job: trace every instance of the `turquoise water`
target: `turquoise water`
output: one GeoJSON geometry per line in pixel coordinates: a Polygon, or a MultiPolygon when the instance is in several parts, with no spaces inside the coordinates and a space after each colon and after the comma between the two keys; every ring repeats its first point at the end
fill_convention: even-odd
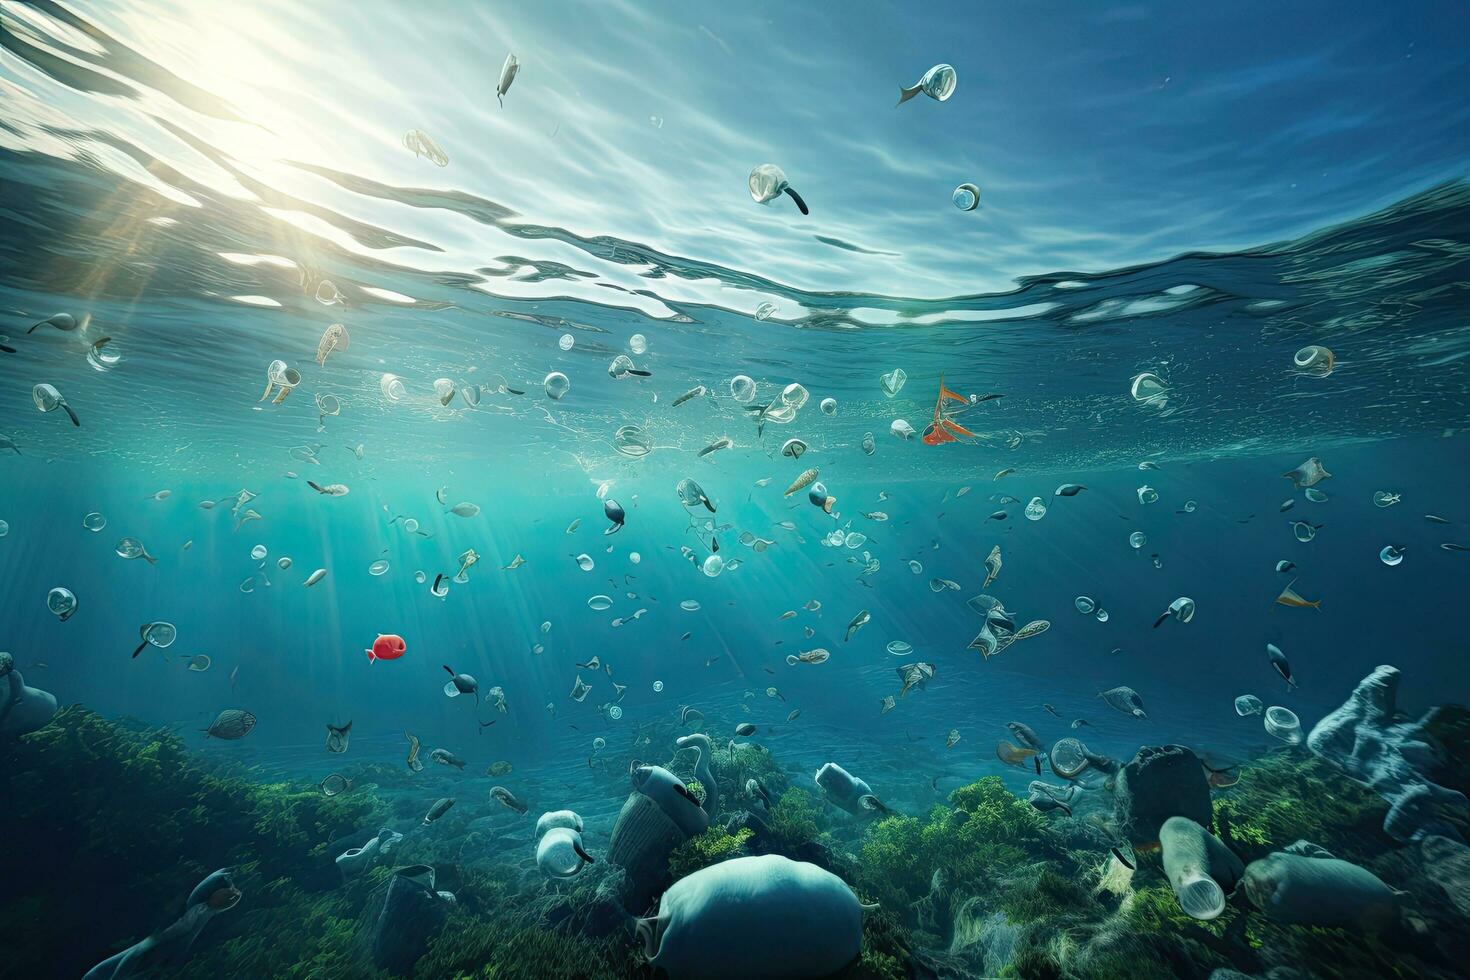
{"type": "MultiPolygon", "coordinates": [[[[38,4],[0,6],[0,343],[0,457],[0,620],[17,668],[63,703],[180,732],[201,763],[253,779],[316,782],[349,764],[403,765],[406,730],[467,760],[463,774],[432,764],[404,799],[455,795],[501,837],[487,864],[524,867],[533,845],[523,819],[484,800],[498,782],[539,811],[578,808],[604,850],[632,762],[665,761],[674,747],[644,739],[695,706],[719,743],[747,720],[796,786],[829,760],[863,774],[889,807],[918,815],[956,788],[992,774],[1021,796],[1036,774],[996,760],[1012,720],[1125,760],[1141,745],[1181,743],[1222,762],[1258,759],[1281,745],[1232,705],[1244,693],[1293,709],[1308,730],[1380,662],[1401,667],[1406,711],[1467,697],[1455,597],[1470,579],[1465,503],[1470,225],[1463,9],[1073,7],[865,6],[858,10],[615,4],[519,6],[38,4]],[[984,622],[964,601],[983,591],[1049,628],[986,661],[966,646],[984,622]],[[942,381],[977,402],[957,418],[974,436],[940,447],[892,434],[897,418],[924,432],[942,381]],[[778,162],[812,210],[751,202],[745,175],[778,162]],[[947,59],[960,79],[953,98],[894,105],[896,90],[947,59]],[[259,719],[243,741],[205,740],[200,732],[230,707],[259,719]],[[1281,476],[1310,456],[1332,471],[1316,503],[1281,476]],[[753,415],[794,383],[811,395],[787,423],[753,415]],[[830,514],[787,487],[809,466],[837,501],[830,514]],[[1148,719],[1113,711],[1096,695],[1121,684],[1140,692],[1148,719]],[[933,664],[935,678],[882,712],[911,662],[933,664]],[[144,624],[176,625],[175,644],[130,657],[144,624]],[[289,398],[261,399],[274,360],[300,373],[289,398]],[[371,664],[363,652],[381,632],[406,639],[402,659],[371,664]],[[481,700],[445,697],[446,665],[477,677],[481,700]],[[406,131],[426,132],[448,157],[444,168],[404,147],[406,131]],[[1292,367],[1308,344],[1334,351],[1326,378],[1292,367]],[[27,397],[42,382],[60,390],[81,425],[27,397]],[[1287,651],[1299,686],[1288,691],[1262,652],[1268,642],[1287,651]],[[640,426],[653,450],[635,459],[614,445],[623,425],[640,426]],[[513,50],[523,66],[501,105],[494,95],[499,64],[513,50]],[[349,755],[324,751],[325,726],[352,721],[349,755]],[[1167,384],[1166,398],[1139,400],[1129,384],[1147,371],[1167,384]],[[64,622],[46,610],[47,591],[61,586],[79,601],[64,622]],[[978,211],[956,210],[949,193],[967,180],[982,188],[978,211]],[[1181,595],[1197,603],[1190,623],[1153,621],[1181,595]],[[699,482],[716,510],[682,505],[676,485],[699,482]],[[235,528],[234,495],[245,488],[260,519],[235,528]],[[1273,604],[1291,578],[1318,610],[1273,604]],[[318,342],[335,323],[351,338],[317,363],[318,342]],[[605,535],[604,499],[622,503],[627,525],[605,535]],[[122,537],[139,539],[157,564],[118,556],[122,537]],[[1310,544],[1293,539],[1291,519],[1323,525],[1310,544]],[[479,562],[436,596],[468,548],[479,562]],[[986,588],[984,558],[998,545],[1004,567],[986,588]],[[610,377],[620,354],[649,376],[610,377]],[[561,400],[545,393],[551,371],[571,381],[561,400]],[[1076,610],[1080,595],[1108,610],[1107,622],[1076,610]],[[897,368],[908,381],[890,397],[879,380],[897,368]],[[734,397],[737,375],[755,382],[753,402],[734,397]],[[30,325],[65,311],[76,329],[30,325]],[[821,647],[825,664],[785,660],[821,647]],[[867,540],[830,547],[834,530],[867,540]]],[[[1098,786],[1079,813],[1112,807],[1098,786]]]]}

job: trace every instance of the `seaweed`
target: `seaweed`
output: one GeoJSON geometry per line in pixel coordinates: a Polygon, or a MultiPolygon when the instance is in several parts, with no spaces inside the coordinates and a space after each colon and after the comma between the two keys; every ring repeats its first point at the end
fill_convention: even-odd
{"type": "Polygon", "coordinates": [[[949,890],[969,896],[992,893],[996,882],[1019,868],[1045,859],[1068,867],[1068,856],[1050,836],[1039,813],[1009,792],[999,778],[991,776],[956,790],[950,795],[951,806],[935,805],[924,819],[894,814],[877,821],[867,830],[862,841],[859,884],[887,907],[907,909],[929,892],[937,869],[945,869],[949,890]]]}
{"type": "Polygon", "coordinates": [[[669,858],[671,876],[676,880],[701,869],[728,859],[742,855],[745,851],[745,844],[753,835],[751,828],[740,828],[732,835],[724,827],[715,826],[687,840],[674,849],[669,858]]]}
{"type": "Polygon", "coordinates": [[[1382,830],[1387,804],[1370,790],[1345,778],[1317,757],[1290,751],[1271,754],[1244,767],[1239,782],[1216,798],[1212,807],[1218,836],[1247,863],[1303,838],[1346,860],[1361,862],[1396,846],[1382,830]]]}
{"type": "Polygon", "coordinates": [[[789,849],[817,840],[820,833],[816,821],[817,809],[810,793],[800,789],[790,789],[783,794],[771,810],[769,822],[773,835],[789,849]]]}
{"type": "MultiPolygon", "coordinates": [[[[330,945],[332,911],[306,909],[318,893],[336,887],[341,877],[323,852],[324,841],[370,824],[382,814],[376,798],[358,792],[328,799],[314,787],[256,783],[204,769],[176,733],[164,730],[137,730],[107,721],[85,707],[64,707],[44,729],[0,745],[0,791],[7,800],[7,834],[26,846],[11,849],[7,880],[25,883],[0,897],[0,917],[28,922],[28,941],[13,948],[7,965],[19,975],[76,975],[178,917],[185,897],[206,874],[230,866],[250,902],[209,926],[195,950],[226,942],[289,909],[280,919],[303,940],[291,955],[309,961],[320,944],[330,945]],[[127,901],[89,901],[99,883],[126,882],[127,901]]],[[[270,925],[255,939],[236,942],[268,944],[270,925]]]]}

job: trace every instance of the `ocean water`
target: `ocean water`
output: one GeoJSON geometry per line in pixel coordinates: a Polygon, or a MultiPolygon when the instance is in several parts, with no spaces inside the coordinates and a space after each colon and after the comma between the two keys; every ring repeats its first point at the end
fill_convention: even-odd
{"type": "MultiPolygon", "coordinates": [[[[313,789],[334,771],[350,777],[408,832],[435,798],[451,796],[477,851],[448,838],[423,862],[515,875],[532,894],[537,813],[577,809],[593,854],[606,852],[634,763],[674,765],[673,735],[704,729],[722,749],[744,721],[789,785],[813,795],[830,845],[860,861],[873,827],[821,802],[812,774],[831,761],[864,778],[889,810],[918,817],[984,776],[1024,799],[1036,772],[997,760],[1010,721],[1126,761],[1143,745],[1185,744],[1212,764],[1249,766],[1285,748],[1233,702],[1246,693],[1293,710],[1307,732],[1380,663],[1402,670],[1399,705],[1409,715],[1468,697],[1458,599],[1470,583],[1470,362],[1467,20],[1463,7],[1071,5],[701,9],[658,3],[520,5],[37,3],[0,5],[0,344],[0,520],[0,641],[28,683],[126,730],[178,734],[194,768],[255,784],[313,789]],[[1046,630],[986,659],[967,646],[985,621],[965,602],[982,591],[1046,630]],[[780,164],[812,211],[751,201],[746,174],[763,162],[780,164]],[[946,60],[959,74],[953,97],[894,105],[896,90],[946,60]],[[957,443],[923,443],[942,386],[965,397],[957,443]],[[250,711],[256,727],[238,741],[203,736],[222,710],[250,711]],[[1282,475],[1314,456],[1331,472],[1313,501],[1282,475]],[[1097,695],[1124,684],[1140,694],[1146,719],[1113,709],[1097,695]],[[810,395],[790,420],[759,418],[794,383],[810,395]],[[835,501],[828,512],[790,484],[808,467],[835,501]],[[364,653],[381,633],[404,638],[404,656],[375,664],[364,653]],[[288,398],[261,398],[276,360],[296,371],[288,398]],[[173,645],[130,655],[152,622],[176,627],[173,645]],[[81,424],[32,402],[39,384],[55,386],[81,424]],[[1293,367],[1309,344],[1333,351],[1330,375],[1293,367]],[[639,426],[652,450],[630,457],[615,444],[620,426],[639,426]],[[446,697],[447,668],[475,676],[480,696],[446,697]],[[914,662],[934,677],[883,710],[914,662]],[[349,752],[327,753],[325,726],[352,722],[349,752]],[[413,129],[443,148],[445,167],[404,145],[413,129]],[[508,52],[522,65],[501,103],[495,85],[508,52]],[[319,340],[337,323],[349,339],[317,362],[319,340]],[[973,213],[949,202],[967,180],[982,192],[973,213]],[[78,600],[64,620],[46,607],[56,586],[78,600]],[[1294,688],[1267,661],[1268,642],[1289,656],[1294,688]],[[408,731],[422,741],[425,772],[405,767],[408,731]],[[498,783],[531,808],[522,816],[488,796],[498,783]],[[681,502],[680,481],[696,480],[712,506],[681,502]],[[1151,400],[1129,390],[1147,372],[1167,387],[1151,400]],[[156,563],[118,555],[123,537],[138,539],[156,563]],[[1192,620],[1154,620],[1187,595],[1192,620]],[[1317,609],[1275,603],[1289,583],[1317,609]],[[463,771],[427,761],[440,747],[465,761],[463,771]],[[997,546],[1004,565],[987,587],[985,558],[997,546]],[[562,399],[546,394],[552,371],[571,382],[562,399]],[[1293,520],[1321,526],[1309,543],[1293,537],[1293,520]],[[627,511],[620,531],[603,514],[607,499],[627,511]],[[646,374],[610,376],[620,355],[646,374]]],[[[43,948],[7,975],[74,975],[173,920],[172,897],[137,920],[99,924],[80,948],[43,948]]],[[[168,968],[185,977],[233,955],[260,885],[300,871],[265,861],[243,873],[258,886],[168,968]]],[[[162,891],[183,898],[217,854],[249,862],[204,833],[162,891]]],[[[52,892],[0,880],[12,927],[47,919],[52,892]]],[[[1361,960],[1305,963],[1285,945],[1272,962],[1334,975],[1373,975],[1361,960]]],[[[914,956],[904,975],[982,975],[989,966],[914,956]]],[[[1069,820],[1112,816],[1113,798],[1090,780],[1069,820]]],[[[67,837],[85,837],[96,814],[82,806],[52,815],[67,837]]],[[[301,960],[292,975],[367,975],[365,965],[301,960]]],[[[67,800],[66,772],[12,772],[7,794],[40,777],[67,800]]],[[[109,887],[145,887],[116,866],[109,887]]],[[[325,847],[341,827],[302,831],[325,847]]]]}

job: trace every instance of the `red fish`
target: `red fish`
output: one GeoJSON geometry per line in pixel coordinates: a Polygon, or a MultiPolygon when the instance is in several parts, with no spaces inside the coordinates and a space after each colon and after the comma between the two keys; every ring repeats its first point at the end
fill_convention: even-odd
{"type": "Polygon", "coordinates": [[[402,637],[395,634],[380,634],[374,642],[371,649],[364,650],[370,662],[378,660],[396,660],[406,652],[406,644],[402,637]]]}

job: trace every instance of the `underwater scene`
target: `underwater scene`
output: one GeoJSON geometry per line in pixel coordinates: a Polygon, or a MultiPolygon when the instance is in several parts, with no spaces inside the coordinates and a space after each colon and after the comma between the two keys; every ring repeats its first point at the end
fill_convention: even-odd
{"type": "Polygon", "coordinates": [[[1464,620],[1470,564],[1470,9],[1461,3],[887,3],[463,2],[0,0],[0,922],[0,978],[1202,978],[1453,978],[1470,967],[1470,670],[1464,620]]]}

